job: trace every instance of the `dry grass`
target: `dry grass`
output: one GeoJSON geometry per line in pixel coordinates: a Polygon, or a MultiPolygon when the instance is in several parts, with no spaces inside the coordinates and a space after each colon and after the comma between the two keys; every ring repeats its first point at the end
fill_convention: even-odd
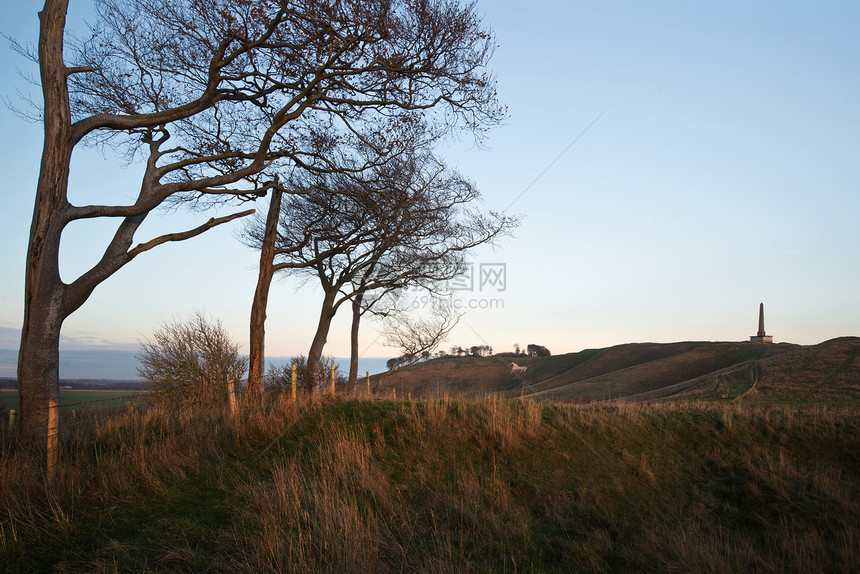
{"type": "Polygon", "coordinates": [[[216,409],[124,411],[102,420],[78,419],[63,444],[61,474],[52,486],[45,483],[43,451],[31,445],[7,445],[0,453],[0,570],[137,571],[432,572],[609,571],[857,571],[860,567],[860,425],[855,415],[826,409],[805,410],[739,405],[630,403],[574,406],[490,397],[469,401],[445,399],[412,402],[323,400],[312,404],[275,400],[265,408],[247,409],[234,419],[216,409]]]}

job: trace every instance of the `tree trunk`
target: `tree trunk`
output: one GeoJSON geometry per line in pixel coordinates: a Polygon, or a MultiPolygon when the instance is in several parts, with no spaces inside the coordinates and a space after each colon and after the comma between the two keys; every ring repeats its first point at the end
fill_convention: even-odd
{"type": "Polygon", "coordinates": [[[45,437],[47,433],[48,411],[48,400],[59,400],[59,349],[60,331],[64,317],[61,311],[61,305],[56,302],[55,290],[40,286],[36,289],[28,289],[28,295],[33,294],[32,298],[28,296],[25,305],[25,319],[19,351],[18,366],[18,387],[21,433],[29,438],[45,437]]]}
{"type": "Polygon", "coordinates": [[[352,314],[351,337],[350,341],[351,349],[349,375],[347,390],[347,395],[352,397],[357,383],[359,352],[359,329],[360,327],[363,293],[359,293],[354,296],[352,303],[352,314]]]}
{"type": "Polygon", "coordinates": [[[18,363],[18,380],[21,432],[30,436],[47,434],[47,400],[57,400],[59,385],[59,340],[62,323],[71,311],[65,297],[66,287],[61,280],[59,270],[59,248],[62,231],[68,221],[67,187],[73,146],[71,116],[66,80],[67,72],[63,59],[63,35],[68,0],[47,0],[40,15],[39,63],[44,97],[44,144],[26,262],[24,316],[18,363]]]}
{"type": "Polygon", "coordinates": [[[265,367],[265,325],[268,296],[274,272],[274,249],[283,191],[276,187],[272,193],[266,222],[265,233],[261,250],[258,280],[251,309],[249,367],[247,388],[248,400],[260,400],[265,367]]]}
{"type": "Polygon", "coordinates": [[[332,287],[326,291],[320,315],[319,323],[310,348],[307,359],[307,365],[306,380],[310,386],[311,395],[314,396],[319,385],[318,367],[327,338],[330,327],[336,311],[334,307],[334,303],[338,292],[336,288],[332,287]]]}

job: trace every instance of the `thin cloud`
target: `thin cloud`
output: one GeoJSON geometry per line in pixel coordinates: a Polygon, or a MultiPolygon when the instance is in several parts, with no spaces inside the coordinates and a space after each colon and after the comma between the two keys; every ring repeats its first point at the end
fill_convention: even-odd
{"type": "Polygon", "coordinates": [[[84,332],[73,332],[73,333],[61,335],[60,346],[61,350],[81,350],[85,351],[96,350],[112,350],[135,351],[139,350],[139,343],[118,343],[84,332]]]}
{"type": "MultiPolygon", "coordinates": [[[[83,351],[106,350],[129,351],[139,351],[139,343],[119,343],[85,332],[73,332],[68,334],[61,334],[60,345],[61,350],[79,350],[83,351]]],[[[20,344],[21,330],[17,328],[0,327],[0,349],[5,350],[17,351],[20,344]]]]}

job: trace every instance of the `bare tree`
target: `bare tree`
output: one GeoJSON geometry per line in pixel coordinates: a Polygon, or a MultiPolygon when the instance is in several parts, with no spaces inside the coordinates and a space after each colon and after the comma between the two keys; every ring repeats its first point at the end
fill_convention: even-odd
{"type": "MultiPolygon", "coordinates": [[[[490,241],[516,223],[517,219],[493,213],[484,214],[469,206],[480,197],[473,185],[457,173],[448,169],[425,149],[388,160],[365,173],[361,181],[338,174],[311,174],[302,185],[309,192],[288,197],[282,207],[273,269],[286,270],[319,280],[324,296],[318,324],[308,355],[309,365],[321,357],[332,321],[339,307],[346,301],[353,301],[352,355],[349,390],[354,387],[357,370],[357,334],[360,317],[392,291],[415,285],[430,286],[462,273],[464,252],[490,241]]],[[[258,249],[265,239],[264,225],[260,217],[246,229],[245,242],[258,249]]]]}
{"type": "Polygon", "coordinates": [[[428,356],[435,349],[444,342],[452,329],[457,325],[462,315],[456,312],[453,306],[442,302],[433,306],[434,312],[428,316],[407,312],[397,312],[390,314],[385,320],[385,326],[382,333],[385,338],[385,345],[400,349],[401,355],[396,359],[387,363],[389,369],[384,375],[378,378],[372,393],[377,394],[384,380],[397,369],[417,362],[428,356]]]}
{"type": "Polygon", "coordinates": [[[148,401],[169,405],[187,405],[199,403],[215,404],[227,402],[227,380],[240,381],[247,369],[247,359],[239,354],[239,346],[230,337],[219,321],[208,319],[203,312],[195,312],[186,320],[166,324],[153,334],[152,339],[141,342],[141,351],[137,358],[140,364],[137,372],[146,383],[148,401]]]}
{"type": "Polygon", "coordinates": [[[341,155],[327,151],[358,140],[383,156],[398,145],[396,136],[415,115],[443,103],[446,111],[437,115],[444,127],[450,122],[479,131],[504,114],[495,103],[494,81],[484,68],[495,44],[471,5],[451,0],[342,0],[334,2],[322,0],[95,0],[98,18],[90,33],[78,38],[64,38],[68,0],[46,0],[42,12],[37,55],[44,103],[40,111],[45,137],[26,265],[24,322],[19,353],[18,378],[22,422],[27,433],[46,432],[44,403],[58,396],[59,337],[63,321],[86,301],[95,288],[138,255],[164,243],[188,239],[250,212],[215,217],[197,228],[167,234],[135,244],[134,235],[149,213],[167,202],[255,198],[278,185],[272,174],[294,167],[336,171],[341,155]],[[84,144],[102,144],[144,161],[144,173],[136,199],[131,204],[71,205],[68,196],[68,181],[73,149],[84,144]],[[69,283],[60,279],[59,248],[62,231],[73,221],[113,217],[118,225],[99,262],[69,283]]]}
{"type": "MultiPolygon", "coordinates": [[[[260,243],[260,261],[258,273],[258,279],[252,303],[250,317],[250,333],[249,366],[247,389],[247,394],[249,401],[258,398],[262,399],[261,390],[265,365],[265,324],[270,288],[274,275],[274,253],[278,219],[280,213],[283,191],[279,188],[272,193],[260,243]]],[[[276,372],[271,375],[277,377],[276,372]]]]}

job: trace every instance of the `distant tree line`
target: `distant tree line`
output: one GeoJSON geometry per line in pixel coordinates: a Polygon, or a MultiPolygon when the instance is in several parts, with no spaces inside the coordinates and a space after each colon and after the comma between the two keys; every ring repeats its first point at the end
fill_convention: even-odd
{"type": "MultiPolygon", "coordinates": [[[[448,351],[442,350],[438,351],[434,354],[427,352],[420,358],[423,360],[427,360],[439,358],[485,357],[495,356],[496,357],[547,357],[551,356],[550,350],[546,347],[542,345],[532,344],[527,345],[526,350],[522,351],[519,345],[515,344],[513,352],[504,352],[494,353],[491,345],[474,345],[469,347],[453,346],[448,351]]],[[[401,363],[410,357],[401,356],[390,359],[387,364],[389,369],[394,365],[401,363]]]]}
{"type": "Polygon", "coordinates": [[[551,356],[551,352],[545,347],[541,345],[529,344],[527,347],[527,355],[531,357],[547,357],[551,356]]]}
{"type": "MultiPolygon", "coordinates": [[[[142,385],[139,381],[133,380],[94,379],[60,379],[61,387],[69,387],[73,390],[142,390],[142,385]]],[[[0,381],[0,389],[5,390],[17,390],[17,380],[13,378],[2,378],[0,381]]]]}
{"type": "Polygon", "coordinates": [[[484,357],[493,355],[493,350],[491,346],[487,345],[474,345],[469,347],[453,346],[450,350],[450,354],[446,354],[443,356],[464,357],[470,356],[475,357],[484,357]]]}

